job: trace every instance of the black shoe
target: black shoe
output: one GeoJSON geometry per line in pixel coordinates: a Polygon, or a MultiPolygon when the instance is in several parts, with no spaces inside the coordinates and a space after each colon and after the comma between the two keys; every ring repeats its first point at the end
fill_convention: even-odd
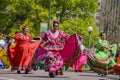
{"type": "Polygon", "coordinates": [[[32,66],[32,67],[34,71],[38,70],[38,66],[33,63],[32,66]]]}
{"type": "Polygon", "coordinates": [[[101,75],[99,72],[98,75],[101,75]]]}
{"type": "Polygon", "coordinates": [[[19,74],[22,72],[18,71],[16,72],[19,74]]]}
{"type": "Polygon", "coordinates": [[[105,74],[101,74],[101,77],[105,77],[106,75],[105,74]]]}
{"type": "Polygon", "coordinates": [[[25,72],[25,74],[29,74],[27,73],[30,72],[30,70],[26,69],[25,72]]]}
{"type": "Polygon", "coordinates": [[[54,78],[56,76],[52,73],[53,72],[49,73],[49,77],[54,78]]]}
{"type": "Polygon", "coordinates": [[[76,69],[75,72],[78,72],[76,69]]]}

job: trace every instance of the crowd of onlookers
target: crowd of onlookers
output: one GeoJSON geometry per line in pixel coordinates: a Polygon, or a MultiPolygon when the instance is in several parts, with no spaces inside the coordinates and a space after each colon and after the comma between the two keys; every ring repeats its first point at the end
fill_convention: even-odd
{"type": "Polygon", "coordinates": [[[8,43],[11,38],[9,35],[7,35],[0,33],[0,68],[2,68],[2,69],[10,67],[9,59],[8,58],[7,49],[8,43]]]}

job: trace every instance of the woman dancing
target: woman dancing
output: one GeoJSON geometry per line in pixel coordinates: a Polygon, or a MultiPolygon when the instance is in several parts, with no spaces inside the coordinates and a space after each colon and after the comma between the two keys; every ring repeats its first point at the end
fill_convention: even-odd
{"type": "Polygon", "coordinates": [[[103,32],[100,33],[100,38],[97,43],[97,47],[95,52],[92,53],[94,54],[89,55],[88,58],[88,63],[91,69],[99,74],[99,75],[104,76],[111,72],[113,72],[113,67],[116,63],[115,60],[115,56],[117,48],[117,45],[116,44],[110,45],[108,41],[106,39],[106,34],[103,32]]]}
{"type": "Polygon", "coordinates": [[[40,42],[40,40],[36,41],[33,41],[31,36],[30,35],[29,33],[28,35],[28,27],[25,23],[22,27],[22,32],[18,33],[16,33],[14,37],[16,44],[14,48],[12,48],[10,47],[12,42],[13,41],[10,41],[8,47],[8,51],[10,62],[12,66],[12,68],[11,66],[12,70],[17,70],[17,73],[20,73],[20,71],[24,70],[26,74],[32,69],[31,64],[32,59],[34,54],[35,49],[37,48],[40,42]],[[34,43],[31,43],[32,42],[34,43]]]}

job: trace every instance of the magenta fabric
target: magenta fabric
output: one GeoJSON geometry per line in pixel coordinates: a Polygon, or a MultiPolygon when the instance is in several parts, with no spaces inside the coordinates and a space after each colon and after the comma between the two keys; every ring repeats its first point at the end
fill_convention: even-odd
{"type": "Polygon", "coordinates": [[[73,70],[82,71],[82,66],[87,63],[87,54],[83,53],[81,53],[81,54],[76,61],[72,63],[73,70]]]}
{"type": "Polygon", "coordinates": [[[63,50],[60,51],[60,53],[63,59],[64,63],[64,65],[71,65],[72,62],[73,64],[74,60],[75,62],[78,57],[79,57],[80,53],[78,42],[78,38],[77,34],[74,34],[70,36],[69,39],[66,40],[65,43],[63,50]]]}
{"type": "Polygon", "coordinates": [[[57,60],[52,63],[54,64],[50,65],[49,71],[51,71],[49,72],[55,71],[59,69],[63,66],[63,60],[60,54],[59,53],[58,51],[57,53],[53,53],[52,55],[57,57],[57,60]]]}
{"type": "Polygon", "coordinates": [[[82,71],[82,66],[85,64],[87,64],[87,60],[88,56],[89,56],[93,55],[93,51],[91,50],[87,53],[81,53],[75,62],[73,62],[71,66],[73,67],[73,70],[82,71]]]}
{"type": "Polygon", "coordinates": [[[48,30],[46,34],[43,36],[42,35],[42,39],[46,41],[44,48],[47,50],[59,50],[63,49],[65,42],[64,44],[64,39],[66,39],[68,35],[62,31],[58,30],[54,31],[50,30],[48,30]]]}
{"type": "MultiPolygon", "coordinates": [[[[77,34],[74,34],[70,36],[69,39],[68,38],[65,42],[64,48],[61,50],[48,50],[54,52],[59,52],[60,54],[63,59],[64,65],[70,65],[75,61],[76,61],[80,54],[79,49],[78,41],[77,36],[77,34]]],[[[34,59],[35,62],[39,61],[42,55],[46,54],[46,53],[49,51],[43,48],[44,47],[39,46],[35,54],[36,57],[34,59]]]]}

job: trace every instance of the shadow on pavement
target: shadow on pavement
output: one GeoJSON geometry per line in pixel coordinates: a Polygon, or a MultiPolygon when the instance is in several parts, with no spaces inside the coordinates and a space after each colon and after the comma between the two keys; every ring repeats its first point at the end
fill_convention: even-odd
{"type": "Polygon", "coordinates": [[[112,79],[98,79],[101,80],[120,80],[120,79],[116,79],[118,78],[114,79],[116,78],[112,79]]]}
{"type": "MultiPolygon", "coordinates": [[[[0,72],[0,74],[18,74],[16,71],[15,72],[7,71],[5,72],[0,72]]],[[[19,73],[20,76],[20,74],[24,74],[26,73],[21,71],[21,73],[19,73]]],[[[28,74],[34,74],[30,72],[29,72],[28,74]]]]}
{"type": "Polygon", "coordinates": [[[96,75],[89,75],[81,74],[78,76],[84,76],[95,77],[100,77],[102,76],[96,75]]]}
{"type": "MultiPolygon", "coordinates": [[[[31,77],[34,78],[32,77],[37,78],[51,78],[48,76],[22,76],[25,77],[31,77]]],[[[60,76],[58,76],[56,77],[54,78],[69,78],[71,77],[60,76]]]]}
{"type": "Polygon", "coordinates": [[[16,73],[0,73],[1,75],[4,74],[18,74],[16,73]]]}

